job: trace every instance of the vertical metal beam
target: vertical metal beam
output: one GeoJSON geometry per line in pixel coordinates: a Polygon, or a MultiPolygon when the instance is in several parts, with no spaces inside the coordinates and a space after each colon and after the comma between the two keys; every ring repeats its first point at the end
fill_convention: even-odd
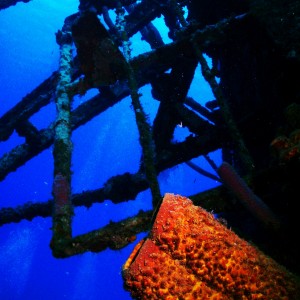
{"type": "Polygon", "coordinates": [[[53,149],[54,165],[54,178],[52,192],[54,198],[53,217],[53,235],[51,245],[53,251],[53,255],[56,256],[67,249],[66,244],[70,243],[72,236],[72,228],[71,223],[73,214],[73,210],[71,200],[71,159],[72,153],[71,130],[71,104],[72,100],[67,91],[67,86],[71,81],[72,65],[72,43],[71,32],[65,28],[56,39],[60,46],[60,56],[59,79],[56,91],[56,96],[55,101],[57,113],[54,130],[54,145],[53,149]]]}

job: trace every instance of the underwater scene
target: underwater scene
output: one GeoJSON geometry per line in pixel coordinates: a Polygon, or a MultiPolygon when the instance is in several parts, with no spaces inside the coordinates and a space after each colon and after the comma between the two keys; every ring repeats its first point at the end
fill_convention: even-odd
{"type": "Polygon", "coordinates": [[[0,0],[0,271],[0,300],[49,300],[202,299],[225,299],[300,300],[299,216],[300,130],[300,32],[300,1],[265,0],[77,0],[0,0]]]}

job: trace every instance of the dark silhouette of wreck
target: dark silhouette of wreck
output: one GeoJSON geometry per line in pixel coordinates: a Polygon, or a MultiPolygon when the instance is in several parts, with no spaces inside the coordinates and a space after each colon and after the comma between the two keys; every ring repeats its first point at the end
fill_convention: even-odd
{"type": "MultiPolygon", "coordinates": [[[[42,151],[52,146],[55,164],[54,172],[53,199],[42,203],[30,203],[12,208],[8,207],[0,209],[0,225],[40,217],[53,217],[53,237],[51,244],[54,257],[64,257],[88,251],[98,252],[107,248],[118,249],[127,245],[135,234],[149,229],[153,218],[153,211],[141,212],[137,215],[118,223],[112,223],[96,231],[72,238],[71,229],[72,206],[90,206],[108,199],[115,203],[135,199],[138,193],[150,187],[153,199],[154,213],[159,205],[161,197],[156,175],[161,171],[202,155],[207,156],[211,151],[222,149],[223,160],[230,164],[244,180],[244,184],[260,199],[260,203],[269,207],[278,219],[278,224],[269,224],[258,218],[259,212],[251,211],[238,199],[241,186],[233,184],[212,189],[191,197],[195,204],[218,213],[241,235],[254,241],[267,253],[296,273],[300,271],[297,240],[299,227],[297,205],[299,196],[300,118],[300,78],[298,74],[300,67],[300,1],[272,0],[268,1],[208,0],[173,1],[131,0],[116,1],[96,0],[81,0],[79,7],[79,12],[66,18],[63,28],[57,32],[56,38],[61,50],[61,68],[23,98],[17,105],[0,118],[0,141],[6,141],[14,131],[26,139],[25,143],[18,146],[0,159],[0,176],[1,180],[42,151]],[[140,170],[135,174],[127,173],[110,178],[100,189],[71,195],[70,188],[71,175],[70,166],[71,150],[70,133],[129,95],[131,96],[143,152],[140,170]],[[187,96],[196,67],[199,63],[204,77],[210,85],[215,97],[204,106],[187,96]],[[151,84],[153,98],[161,102],[152,127],[147,123],[147,118],[139,101],[138,88],[146,84],[151,84]],[[48,104],[55,95],[58,116],[47,129],[39,130],[32,125],[28,119],[35,113],[48,104]],[[127,39],[139,31],[153,51],[132,58],[127,39]],[[164,45],[158,29],[150,21],[163,14],[172,43],[164,45]],[[91,88],[98,88],[99,94],[72,110],[70,102],[74,95],[83,94],[91,88]],[[192,135],[182,142],[171,143],[175,127],[179,124],[188,127],[192,135]],[[109,17],[110,10],[114,10],[118,16],[115,25],[109,17]],[[77,54],[74,58],[68,49],[75,43],[77,54]],[[208,66],[204,53],[212,59],[212,68],[208,66]],[[184,19],[183,6],[188,10],[188,17],[184,19]],[[103,15],[106,27],[99,20],[98,15],[103,15]],[[247,229],[251,222],[253,232],[247,229]],[[117,46],[123,46],[123,54],[117,46]]],[[[5,9],[19,1],[1,1],[0,9],[5,9]]],[[[229,173],[220,174],[220,181],[226,182],[229,173]]],[[[203,173],[200,168],[190,163],[191,167],[203,173]]]]}

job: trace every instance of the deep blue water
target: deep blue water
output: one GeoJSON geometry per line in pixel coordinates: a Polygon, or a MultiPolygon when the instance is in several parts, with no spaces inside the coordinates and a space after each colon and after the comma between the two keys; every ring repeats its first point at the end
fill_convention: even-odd
{"type": "MultiPolygon", "coordinates": [[[[31,299],[68,299],[72,300],[115,299],[130,299],[129,295],[123,288],[121,268],[135,245],[146,233],[139,235],[136,242],[119,251],[108,250],[98,253],[89,253],[65,259],[57,259],[53,257],[49,247],[51,236],[51,219],[38,217],[31,222],[25,221],[0,227],[0,300],[31,299]]],[[[62,26],[65,17],[76,12],[79,3],[74,0],[34,0],[26,4],[21,3],[0,11],[0,116],[10,109],[58,68],[59,48],[55,41],[55,34],[62,26]]],[[[72,191],[76,193],[102,187],[103,183],[112,176],[126,172],[134,172],[138,170],[141,151],[130,98],[127,98],[73,132],[72,139],[74,147],[72,166],[73,175],[72,182],[72,191]]],[[[6,177],[0,184],[0,207],[14,207],[30,201],[48,201],[51,197],[53,166],[52,148],[49,148],[6,177]]],[[[89,209],[76,207],[73,222],[73,235],[81,234],[105,225],[111,220],[117,221],[135,214],[141,209],[151,209],[150,191],[148,190],[139,194],[136,200],[116,205],[108,200],[101,204],[95,204],[89,209]]],[[[183,164],[163,172],[158,176],[162,193],[169,192],[188,196],[217,185],[218,183],[202,176],[183,164]]],[[[203,102],[213,99],[210,89],[202,78],[198,68],[189,96],[203,102]]],[[[47,127],[55,118],[55,106],[52,102],[29,119],[39,129],[47,127]]],[[[149,85],[140,89],[143,106],[152,123],[159,103],[152,99],[149,85]]],[[[8,141],[0,144],[0,157],[17,145],[25,141],[14,133],[8,141]]],[[[137,33],[132,39],[133,55],[151,50],[137,33]]],[[[170,42],[162,20],[155,20],[156,24],[163,35],[165,42],[170,42]]],[[[187,129],[177,126],[175,140],[182,140],[188,133],[187,129]]],[[[75,97],[73,105],[75,107],[95,94],[92,89],[83,98],[75,97]]],[[[209,171],[213,172],[203,158],[200,157],[192,161],[209,171]]],[[[215,153],[210,155],[219,164],[219,153],[215,153]]]]}

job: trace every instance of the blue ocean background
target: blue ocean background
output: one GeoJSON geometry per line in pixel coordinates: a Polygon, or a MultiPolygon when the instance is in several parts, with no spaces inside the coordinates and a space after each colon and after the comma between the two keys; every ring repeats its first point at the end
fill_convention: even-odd
{"type": "MultiPolygon", "coordinates": [[[[123,265],[137,242],[148,233],[141,233],[135,242],[123,249],[116,251],[108,250],[98,253],[87,253],[64,259],[53,258],[49,245],[51,238],[51,218],[38,217],[30,221],[25,220],[18,223],[7,224],[0,227],[0,300],[30,300],[66,299],[70,300],[119,299],[131,299],[129,293],[124,290],[121,271],[123,265]]],[[[25,96],[51,75],[59,66],[59,48],[55,40],[55,33],[60,30],[66,17],[78,11],[79,2],[74,0],[33,0],[26,4],[21,2],[16,5],[0,11],[0,116],[12,108],[25,96]]],[[[72,183],[72,192],[76,193],[101,187],[110,177],[127,172],[135,173],[139,168],[141,149],[138,140],[138,134],[130,97],[128,97],[73,132],[72,183]]],[[[14,207],[29,202],[43,202],[52,198],[51,193],[53,178],[53,165],[52,146],[9,175],[0,184],[0,207],[14,207]]],[[[140,209],[147,210],[151,209],[151,192],[147,190],[138,195],[136,200],[115,205],[109,199],[100,204],[95,204],[90,208],[76,207],[73,222],[73,236],[107,225],[110,220],[116,221],[135,215],[140,209]]],[[[162,193],[172,193],[189,196],[218,185],[218,183],[197,173],[184,163],[159,174],[159,181],[162,193]]],[[[199,67],[188,95],[202,104],[214,98],[208,85],[201,76],[199,67]]],[[[39,129],[46,128],[55,118],[55,105],[53,101],[29,119],[39,129]]],[[[151,97],[151,88],[147,85],[140,89],[142,105],[149,116],[149,121],[153,122],[159,103],[151,97]]],[[[148,44],[142,40],[139,33],[132,37],[132,56],[151,50],[148,44]]],[[[14,133],[7,142],[0,142],[0,157],[25,140],[14,133]]],[[[163,19],[155,19],[154,24],[161,33],[165,43],[170,42],[163,19]]],[[[83,97],[75,97],[73,104],[74,108],[95,95],[98,90],[91,90],[83,97]]],[[[182,141],[190,132],[179,124],[173,140],[182,141]]],[[[209,172],[215,173],[203,157],[191,160],[209,172]]],[[[209,154],[218,166],[220,163],[220,152],[209,154]]]]}

